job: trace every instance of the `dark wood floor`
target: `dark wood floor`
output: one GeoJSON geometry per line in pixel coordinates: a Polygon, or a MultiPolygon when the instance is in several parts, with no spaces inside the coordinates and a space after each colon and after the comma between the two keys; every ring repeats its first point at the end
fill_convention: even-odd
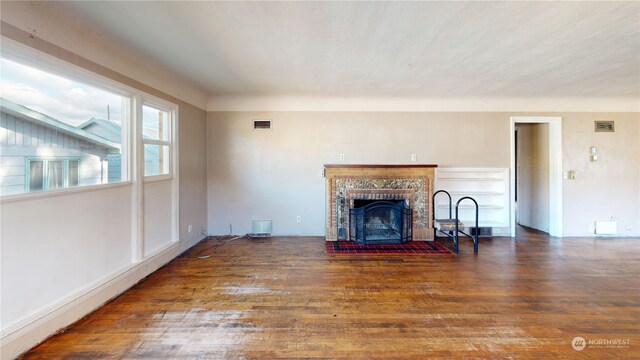
{"type": "Polygon", "coordinates": [[[471,243],[461,243],[461,255],[401,256],[325,255],[322,237],[292,237],[236,240],[216,249],[212,240],[203,242],[92,314],[27,353],[24,358],[144,358],[151,359],[226,358],[230,359],[319,358],[420,358],[581,358],[602,359],[640,358],[640,239],[550,238],[544,234],[520,229],[517,239],[503,238],[481,240],[479,256],[473,256],[471,243]],[[587,340],[587,347],[579,352],[572,348],[572,339],[578,335],[587,340]],[[613,348],[612,341],[623,344],[613,348]]]}

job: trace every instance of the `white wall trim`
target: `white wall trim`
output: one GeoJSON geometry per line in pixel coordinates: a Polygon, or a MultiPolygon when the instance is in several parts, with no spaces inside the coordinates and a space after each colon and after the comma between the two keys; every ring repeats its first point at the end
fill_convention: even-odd
{"type": "Polygon", "coordinates": [[[515,199],[515,125],[518,123],[545,123],[549,124],[549,232],[550,236],[563,237],[563,197],[562,186],[563,182],[562,169],[562,117],[512,116],[510,119],[510,174],[510,228],[511,236],[515,237],[516,218],[515,199]]]}
{"type": "Polygon", "coordinates": [[[113,273],[89,284],[78,291],[55,303],[45,307],[22,319],[15,322],[2,331],[1,344],[2,350],[1,359],[11,359],[28,350],[59,330],[75,322],[116,296],[124,292],[139,281],[170,261],[181,253],[180,242],[173,242],[142,261],[137,263],[128,265],[113,273]]]}
{"type": "Polygon", "coordinates": [[[462,98],[458,97],[442,98],[407,97],[375,97],[291,96],[223,96],[210,98],[207,107],[207,111],[340,111],[351,112],[355,111],[392,112],[532,112],[637,112],[640,105],[640,101],[636,98],[615,97],[611,98],[573,98],[567,97],[545,98],[541,97],[507,98],[462,98]]]}

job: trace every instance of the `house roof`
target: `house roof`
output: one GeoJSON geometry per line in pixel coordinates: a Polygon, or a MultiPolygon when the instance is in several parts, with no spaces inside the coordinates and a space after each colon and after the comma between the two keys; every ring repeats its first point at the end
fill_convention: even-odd
{"type": "MultiPolygon", "coordinates": [[[[82,129],[98,136],[102,136],[95,129],[92,125],[104,128],[109,132],[113,134],[113,137],[118,138],[121,136],[122,125],[111,121],[97,118],[91,118],[91,119],[77,126],[82,129]]],[[[153,146],[145,146],[144,150],[146,156],[156,157],[159,152],[159,147],[151,145],[153,146]]],[[[155,129],[144,128],[143,133],[144,137],[150,139],[157,139],[158,135],[158,131],[155,129]]]]}
{"type": "Polygon", "coordinates": [[[4,98],[0,97],[0,107],[3,111],[25,120],[66,134],[107,148],[115,148],[120,150],[121,146],[119,143],[111,141],[102,137],[84,130],[81,128],[72,126],[47,115],[24,106],[11,101],[4,98]]]}
{"type": "Polygon", "coordinates": [[[96,118],[91,118],[85,122],[77,126],[77,127],[81,129],[85,129],[90,126],[90,125],[95,124],[102,126],[107,129],[111,131],[115,134],[115,133],[120,134],[121,130],[121,126],[118,124],[112,121],[96,118]]]}
{"type": "MultiPolygon", "coordinates": [[[[91,132],[90,130],[86,130],[92,125],[100,126],[104,128],[108,131],[119,137],[121,133],[121,124],[112,121],[96,118],[91,118],[91,119],[79,125],[78,124],[78,128],[91,132]]],[[[143,128],[143,137],[146,139],[157,139],[159,135],[158,129],[148,128],[143,128]]],[[[101,135],[95,134],[99,136],[101,135]]]]}

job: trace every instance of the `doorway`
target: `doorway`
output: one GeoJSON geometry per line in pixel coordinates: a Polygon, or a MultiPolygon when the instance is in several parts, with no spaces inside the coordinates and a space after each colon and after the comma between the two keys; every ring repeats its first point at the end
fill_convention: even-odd
{"type": "Polygon", "coordinates": [[[510,170],[510,202],[511,206],[510,225],[511,237],[515,236],[516,223],[547,232],[553,236],[562,236],[562,170],[561,117],[529,117],[519,116],[511,118],[510,134],[511,139],[510,144],[511,163],[510,170]]]}
{"type": "Polygon", "coordinates": [[[515,206],[516,211],[515,220],[517,225],[521,225],[547,233],[549,232],[549,140],[548,135],[550,126],[546,123],[516,123],[515,128],[515,206]]]}

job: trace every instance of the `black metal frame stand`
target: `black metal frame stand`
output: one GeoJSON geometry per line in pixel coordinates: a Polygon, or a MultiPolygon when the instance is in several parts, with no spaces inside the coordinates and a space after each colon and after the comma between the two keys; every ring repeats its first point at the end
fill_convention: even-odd
{"type": "Polygon", "coordinates": [[[434,239],[436,238],[438,231],[448,237],[453,239],[454,245],[454,252],[459,253],[458,240],[460,233],[468,237],[473,239],[474,245],[474,253],[478,253],[478,217],[479,209],[477,201],[469,196],[464,196],[457,201],[455,207],[455,218],[452,218],[452,199],[450,194],[444,190],[438,190],[433,195],[432,202],[433,208],[432,215],[434,234],[434,239]],[[459,228],[464,228],[464,224],[459,219],[459,204],[465,200],[471,200],[475,205],[475,230],[474,235],[468,234],[459,228]],[[435,219],[435,213],[436,205],[435,198],[439,193],[443,193],[447,195],[449,200],[449,219],[435,219]],[[448,227],[448,229],[443,230],[443,227],[448,227]]]}

